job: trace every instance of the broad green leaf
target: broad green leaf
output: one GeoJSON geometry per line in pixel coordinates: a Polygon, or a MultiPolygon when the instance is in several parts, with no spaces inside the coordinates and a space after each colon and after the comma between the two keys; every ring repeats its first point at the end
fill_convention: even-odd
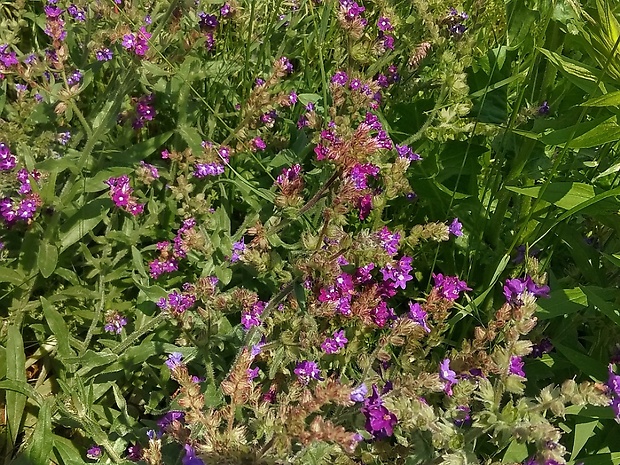
{"type": "Polygon", "coordinates": [[[202,138],[196,129],[187,125],[183,125],[178,128],[178,132],[188,145],[192,151],[196,155],[201,154],[203,150],[202,145],[202,138]]]}
{"type": "Polygon", "coordinates": [[[607,365],[597,360],[578,351],[553,341],[554,348],[582,372],[587,375],[598,381],[607,380],[607,365]]]}
{"type": "Polygon", "coordinates": [[[615,117],[606,117],[581,123],[576,126],[571,126],[555,130],[545,134],[540,135],[539,140],[547,145],[556,146],[563,146],[567,143],[569,148],[586,148],[598,146],[613,141],[620,140],[620,126],[618,125],[615,117]]]}
{"type": "Polygon", "coordinates": [[[576,85],[581,88],[590,93],[592,93],[597,89],[596,84],[598,78],[597,74],[601,71],[596,70],[595,68],[589,67],[580,62],[568,58],[546,49],[539,49],[549,60],[553,64],[576,85]]]}
{"type": "MultiPolygon", "coordinates": [[[[582,287],[583,290],[590,304],[608,317],[616,326],[620,327],[620,307],[613,302],[606,301],[604,297],[593,287],[582,287]]],[[[614,296],[614,302],[618,296],[614,296]]]]}
{"type": "Polygon", "coordinates": [[[82,458],[82,452],[75,446],[71,440],[57,435],[53,435],[53,445],[56,456],[61,458],[64,465],[88,465],[82,458]]]}
{"type": "Polygon", "coordinates": [[[27,280],[23,274],[19,272],[19,270],[14,269],[10,269],[6,267],[0,267],[0,283],[10,283],[16,285],[20,285],[24,284],[27,280]]]}
{"type": "MultiPolygon", "coordinates": [[[[6,353],[7,359],[7,365],[6,372],[8,380],[17,383],[21,383],[25,384],[27,380],[25,369],[25,357],[23,339],[19,327],[11,324],[8,329],[6,353]]],[[[9,390],[6,393],[6,418],[10,444],[14,446],[21,427],[22,418],[26,402],[26,396],[19,391],[9,390]]]]}
{"type": "Polygon", "coordinates": [[[61,253],[69,247],[81,239],[85,235],[96,227],[102,220],[109,210],[110,201],[106,199],[95,199],[80,209],[63,224],[60,229],[60,251],[61,253]]]}
{"type": "Polygon", "coordinates": [[[620,91],[614,91],[601,96],[592,98],[580,105],[583,106],[599,107],[614,106],[620,106],[620,91]]]}
{"type": "Polygon", "coordinates": [[[66,357],[73,356],[73,352],[70,347],[69,342],[70,335],[69,330],[62,316],[52,305],[48,300],[41,296],[41,301],[44,315],[49,326],[52,332],[56,337],[58,346],[58,354],[60,357],[60,361],[64,363],[66,357]]]}
{"type": "Polygon", "coordinates": [[[34,431],[30,439],[31,445],[27,453],[29,457],[34,465],[48,465],[50,462],[50,458],[54,443],[54,435],[52,432],[52,422],[53,406],[55,401],[54,397],[47,397],[39,409],[37,421],[34,431]]]}
{"type": "Polygon", "coordinates": [[[588,307],[588,301],[586,295],[580,287],[570,289],[559,289],[551,292],[548,298],[537,299],[538,310],[536,315],[541,320],[554,318],[563,315],[567,315],[588,307]]]}
{"type": "Polygon", "coordinates": [[[56,268],[58,260],[58,250],[56,246],[50,243],[45,239],[40,242],[39,249],[37,257],[37,265],[41,274],[45,279],[52,275],[56,268]]]}
{"type": "Polygon", "coordinates": [[[592,421],[583,423],[576,423],[574,430],[574,434],[573,447],[571,452],[571,456],[570,460],[574,460],[586,444],[589,439],[593,436],[595,429],[599,423],[599,420],[592,421]]]}
{"type": "Polygon", "coordinates": [[[167,131],[138,144],[132,146],[123,152],[112,156],[116,166],[133,166],[141,161],[146,159],[156,152],[156,150],[166,143],[174,133],[173,131],[167,131]]]}
{"type": "Polygon", "coordinates": [[[620,463],[620,452],[616,452],[610,453],[591,455],[586,457],[581,457],[576,460],[567,462],[567,465],[576,465],[580,463],[584,465],[614,465],[620,463]]]}
{"type": "Polygon", "coordinates": [[[524,461],[528,456],[528,452],[527,445],[523,443],[513,440],[508,447],[505,452],[503,458],[503,463],[518,463],[524,461]]]}
{"type": "Polygon", "coordinates": [[[26,396],[32,399],[39,405],[43,405],[43,396],[25,381],[5,380],[0,382],[0,391],[8,391],[21,394],[20,395],[26,396]]]}
{"type": "MultiPolygon", "coordinates": [[[[555,182],[550,184],[545,191],[542,199],[563,209],[569,210],[595,197],[594,187],[588,184],[572,182],[555,182]]],[[[510,186],[506,186],[508,190],[530,197],[539,198],[539,194],[543,186],[538,186],[522,188],[510,186]]]]}

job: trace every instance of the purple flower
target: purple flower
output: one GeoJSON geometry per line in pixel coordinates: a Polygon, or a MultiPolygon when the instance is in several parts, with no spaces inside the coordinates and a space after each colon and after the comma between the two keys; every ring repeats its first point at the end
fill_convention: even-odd
{"type": "Polygon", "coordinates": [[[232,245],[232,254],[229,260],[233,263],[237,262],[240,259],[246,248],[244,241],[244,240],[243,236],[239,241],[234,242],[232,245]]]}
{"type": "Polygon", "coordinates": [[[368,389],[364,383],[362,383],[362,384],[352,391],[350,397],[351,401],[356,402],[363,402],[365,399],[368,392],[368,389]]]}
{"type": "Polygon", "coordinates": [[[57,141],[62,145],[66,145],[69,141],[71,138],[71,134],[68,130],[67,132],[62,132],[57,134],[57,141]]]}
{"type": "Polygon", "coordinates": [[[458,219],[459,218],[454,218],[452,222],[449,227],[449,233],[450,233],[457,237],[463,236],[462,227],[462,225],[458,219]]]}
{"type": "Polygon", "coordinates": [[[98,460],[102,455],[102,448],[96,445],[92,445],[87,451],[86,456],[89,459],[94,460],[98,460]]]}
{"type": "Polygon", "coordinates": [[[312,379],[318,380],[322,380],[320,374],[320,370],[316,362],[306,360],[306,361],[299,362],[294,370],[294,372],[297,376],[300,382],[305,385],[312,379]]]}
{"type": "Polygon", "coordinates": [[[216,15],[208,14],[201,11],[198,15],[200,19],[199,26],[204,30],[208,30],[215,29],[219,24],[219,22],[216,15]]]}
{"type": "Polygon", "coordinates": [[[471,290],[464,281],[460,280],[455,276],[445,276],[440,273],[436,274],[432,273],[435,283],[434,287],[442,298],[449,300],[455,300],[459,298],[460,292],[464,291],[471,290]]]}
{"type": "Polygon", "coordinates": [[[525,378],[525,373],[523,370],[524,361],[523,363],[521,356],[511,356],[509,366],[509,374],[512,374],[525,378]]]}
{"type": "Polygon", "coordinates": [[[352,169],[350,175],[356,189],[360,190],[368,188],[368,176],[372,176],[376,178],[379,173],[380,169],[378,166],[369,163],[365,164],[361,164],[357,163],[352,169]]]}
{"type": "Polygon", "coordinates": [[[7,171],[12,169],[16,166],[17,160],[15,156],[11,152],[8,146],[4,143],[0,141],[0,171],[7,171]]]}
{"type": "Polygon", "coordinates": [[[167,413],[157,421],[157,424],[160,430],[160,431],[164,432],[172,423],[176,421],[180,422],[184,422],[185,414],[181,411],[170,411],[167,413]]]}
{"type": "Polygon", "coordinates": [[[220,14],[222,17],[226,17],[230,15],[231,13],[231,6],[227,3],[225,3],[220,9],[220,14]]]}
{"type": "Polygon", "coordinates": [[[370,315],[373,322],[379,327],[384,327],[388,321],[393,320],[397,317],[396,316],[393,309],[387,305],[386,301],[381,301],[377,307],[372,310],[370,315]]]}
{"type": "Polygon", "coordinates": [[[140,444],[131,444],[127,447],[126,452],[126,458],[131,461],[136,462],[140,461],[142,458],[142,448],[140,444]]]}
{"type": "Polygon", "coordinates": [[[537,358],[541,357],[545,354],[550,353],[554,347],[551,341],[547,338],[543,338],[538,343],[533,345],[531,354],[529,355],[533,358],[537,358]]]}
{"type": "Polygon", "coordinates": [[[266,148],[266,144],[263,140],[262,138],[257,136],[253,140],[252,138],[251,145],[254,151],[261,150],[265,150],[266,148]]]}
{"type": "Polygon", "coordinates": [[[334,74],[334,75],[331,80],[331,82],[337,85],[341,86],[345,86],[347,83],[349,79],[348,74],[343,71],[339,71],[334,74]]]}
{"type": "Polygon", "coordinates": [[[425,332],[429,333],[432,331],[428,325],[427,321],[428,315],[426,311],[422,307],[419,303],[415,303],[409,302],[409,307],[410,309],[409,314],[409,318],[413,320],[424,329],[425,332]]]}
{"type": "Polygon", "coordinates": [[[122,328],[127,324],[127,319],[123,316],[117,312],[111,312],[106,318],[106,323],[104,326],[104,330],[111,333],[119,334],[122,332],[122,328]]]}
{"type": "Polygon", "coordinates": [[[112,59],[113,55],[112,51],[108,48],[103,48],[95,52],[95,56],[98,61],[108,61],[112,59]]]}
{"type": "Polygon", "coordinates": [[[67,85],[72,86],[79,83],[80,82],[82,78],[82,73],[78,70],[76,70],[67,77],[67,85]]]}
{"type": "Polygon", "coordinates": [[[344,330],[335,331],[332,338],[326,338],[324,342],[321,345],[322,350],[327,354],[337,353],[340,349],[344,348],[348,341],[345,335],[344,330]]]}
{"type": "Polygon", "coordinates": [[[185,444],[184,448],[185,454],[182,460],[182,465],[205,465],[202,459],[201,459],[195,455],[195,451],[193,447],[189,444],[185,444]]]}
{"type": "Polygon", "coordinates": [[[528,274],[524,279],[514,278],[516,279],[507,279],[503,289],[504,296],[506,297],[507,302],[517,305],[521,305],[521,299],[524,292],[527,292],[536,297],[548,297],[550,289],[547,285],[539,286],[533,281],[528,274]]]}
{"type": "Polygon", "coordinates": [[[183,364],[182,360],[183,356],[180,352],[174,352],[170,354],[165,362],[166,366],[171,370],[173,370],[183,365],[183,364]]]}
{"type": "Polygon", "coordinates": [[[391,256],[395,255],[398,252],[399,244],[401,237],[398,232],[392,233],[389,230],[385,225],[377,234],[380,244],[387,253],[391,256]]]}
{"type": "Polygon", "coordinates": [[[372,386],[373,394],[364,401],[364,405],[361,410],[366,418],[365,429],[376,439],[380,439],[392,436],[394,427],[398,421],[396,415],[390,411],[383,405],[383,401],[380,396],[376,384],[372,386]]]}
{"type": "Polygon", "coordinates": [[[386,17],[381,16],[378,20],[377,25],[378,29],[383,32],[387,31],[391,31],[393,28],[389,19],[386,17]]]}
{"type": "Polygon", "coordinates": [[[452,386],[458,382],[456,375],[454,371],[450,369],[450,359],[446,358],[440,363],[439,368],[439,373],[440,379],[445,382],[444,390],[448,396],[452,396],[452,386]]]}
{"type": "Polygon", "coordinates": [[[544,101],[538,109],[538,114],[543,116],[547,116],[549,114],[550,110],[550,108],[547,101],[544,101]]]}
{"type": "Polygon", "coordinates": [[[248,368],[247,371],[248,380],[251,381],[252,381],[257,377],[258,377],[260,369],[258,368],[260,367],[256,367],[254,368],[248,368]]]}

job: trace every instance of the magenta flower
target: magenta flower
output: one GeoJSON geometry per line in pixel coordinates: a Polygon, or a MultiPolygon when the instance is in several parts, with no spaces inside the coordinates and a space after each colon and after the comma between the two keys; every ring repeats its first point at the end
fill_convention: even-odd
{"type": "Polygon", "coordinates": [[[429,333],[432,331],[428,325],[427,321],[428,315],[426,311],[422,307],[419,303],[415,303],[409,302],[409,307],[410,309],[409,314],[409,318],[413,320],[424,329],[425,332],[429,333]]]}
{"type": "Polygon", "coordinates": [[[331,82],[337,85],[341,86],[345,86],[347,83],[349,79],[348,74],[343,71],[339,71],[334,74],[334,75],[331,80],[331,82]]]}
{"type": "Polygon", "coordinates": [[[263,140],[262,138],[257,136],[253,140],[252,138],[251,144],[252,148],[256,151],[261,150],[265,150],[266,148],[266,144],[263,140]]]}
{"type": "Polygon", "coordinates": [[[11,152],[8,146],[4,143],[0,141],[0,171],[7,171],[12,169],[16,166],[17,160],[15,156],[11,152]]]}
{"type": "Polygon", "coordinates": [[[524,362],[523,362],[521,357],[519,356],[511,356],[510,360],[509,369],[509,374],[512,374],[525,378],[525,373],[523,370],[524,362]]]}
{"type": "Polygon", "coordinates": [[[452,396],[452,386],[458,382],[456,375],[454,371],[450,369],[450,359],[446,358],[440,363],[439,368],[439,373],[440,379],[445,382],[444,390],[448,396],[452,396]]]}
{"type": "Polygon", "coordinates": [[[462,225],[458,219],[459,218],[454,218],[452,222],[449,227],[449,233],[453,234],[453,235],[458,237],[463,236],[462,227],[462,225]]]}
{"type": "Polygon", "coordinates": [[[310,361],[304,360],[306,361],[299,362],[293,372],[297,375],[299,381],[304,385],[308,384],[311,379],[320,380],[324,379],[320,377],[320,370],[316,362],[310,361]]]}
{"type": "Polygon", "coordinates": [[[102,448],[96,445],[93,445],[87,450],[86,457],[91,460],[98,460],[102,455],[102,448]]]}
{"type": "Polygon", "coordinates": [[[380,396],[376,384],[372,386],[373,394],[365,400],[361,411],[366,418],[365,429],[376,439],[381,439],[389,437],[393,435],[393,430],[398,421],[396,415],[390,411],[383,405],[383,401],[380,396]]]}
{"type": "Polygon", "coordinates": [[[393,28],[390,21],[387,17],[382,17],[378,18],[377,26],[379,30],[383,32],[387,31],[391,31],[393,28]]]}
{"type": "Polygon", "coordinates": [[[442,298],[449,300],[455,300],[459,298],[461,292],[471,290],[464,281],[460,280],[455,276],[445,276],[441,273],[435,274],[433,272],[433,276],[435,283],[434,287],[442,298]]]}
{"type": "Polygon", "coordinates": [[[391,256],[395,255],[398,251],[400,241],[401,237],[398,232],[392,233],[389,230],[385,225],[377,234],[379,240],[381,245],[386,252],[391,256]]]}

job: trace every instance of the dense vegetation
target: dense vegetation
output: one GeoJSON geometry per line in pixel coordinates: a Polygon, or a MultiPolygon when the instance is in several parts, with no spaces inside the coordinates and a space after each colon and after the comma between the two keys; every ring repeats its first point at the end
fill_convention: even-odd
{"type": "Polygon", "coordinates": [[[5,465],[144,462],[148,464],[509,464],[620,464],[620,365],[620,160],[617,155],[620,138],[620,5],[604,0],[473,0],[451,6],[440,0],[195,0],[0,1],[0,383],[0,455],[5,465]]]}

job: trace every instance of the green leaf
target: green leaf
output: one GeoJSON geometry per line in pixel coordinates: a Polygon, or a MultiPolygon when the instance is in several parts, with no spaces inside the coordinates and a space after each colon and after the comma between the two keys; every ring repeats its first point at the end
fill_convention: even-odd
{"type": "Polygon", "coordinates": [[[48,465],[50,462],[50,457],[54,444],[54,435],[52,432],[52,417],[54,401],[54,397],[47,397],[39,410],[37,421],[34,431],[30,439],[31,445],[27,453],[29,457],[34,465],[48,465]]]}
{"type": "Polygon", "coordinates": [[[60,248],[61,253],[69,247],[81,239],[85,235],[96,227],[102,220],[109,210],[109,200],[105,199],[95,199],[80,209],[63,224],[60,229],[60,248]]]}
{"type": "Polygon", "coordinates": [[[71,440],[54,434],[53,439],[53,444],[56,455],[60,457],[64,465],[86,465],[87,463],[82,458],[80,451],[73,443],[71,440]]]}
{"type": "Polygon", "coordinates": [[[196,129],[187,125],[183,125],[178,128],[178,132],[188,145],[194,154],[195,155],[201,154],[203,150],[202,145],[202,138],[196,129]]]}
{"type": "MultiPolygon", "coordinates": [[[[6,371],[8,380],[14,382],[26,384],[25,362],[26,362],[22,336],[19,327],[12,325],[8,327],[7,348],[6,346],[7,365],[6,371]]],[[[6,417],[8,433],[11,447],[14,447],[21,426],[22,418],[26,402],[26,396],[19,391],[9,390],[6,393],[6,417]]]]}
{"type": "Polygon", "coordinates": [[[528,452],[527,445],[523,443],[520,443],[515,440],[513,440],[507,448],[503,458],[503,463],[520,463],[528,457],[528,452]]]}
{"type": "Polygon", "coordinates": [[[602,363],[597,360],[578,351],[553,341],[552,341],[555,348],[560,353],[570,362],[582,372],[587,375],[598,381],[605,380],[607,377],[607,368],[606,364],[602,363]]]}
{"type": "Polygon", "coordinates": [[[592,98],[581,104],[583,106],[599,107],[614,106],[620,106],[620,91],[614,91],[601,96],[592,98]]]}
{"type": "Polygon", "coordinates": [[[17,285],[21,285],[27,280],[25,276],[16,269],[10,269],[6,267],[0,267],[0,283],[8,283],[17,285]]]}
{"type": "Polygon", "coordinates": [[[563,315],[570,314],[588,307],[588,300],[585,294],[581,288],[577,287],[572,289],[559,289],[551,292],[549,298],[536,300],[538,308],[536,316],[542,320],[554,318],[563,315]]]}
{"type": "Polygon", "coordinates": [[[38,405],[42,405],[44,400],[43,396],[25,381],[3,380],[5,381],[0,381],[0,391],[2,390],[14,392],[30,398],[34,400],[38,405]]]}
{"type": "Polygon", "coordinates": [[[598,79],[597,73],[600,72],[594,68],[585,65],[577,61],[567,58],[556,53],[545,49],[539,49],[549,60],[553,64],[573,83],[587,92],[592,93],[596,91],[596,83],[598,79]]]}
{"type": "Polygon", "coordinates": [[[538,139],[546,145],[557,146],[562,146],[566,144],[570,148],[583,148],[594,147],[602,144],[620,139],[620,127],[617,123],[616,118],[606,116],[604,117],[555,130],[547,133],[539,134],[538,139]]]}
{"type": "Polygon", "coordinates": [[[138,144],[132,146],[127,150],[119,154],[111,156],[116,166],[132,166],[142,160],[144,160],[151,156],[159,148],[167,142],[174,133],[172,130],[158,135],[138,144]]]}
{"type": "Polygon", "coordinates": [[[69,330],[62,316],[52,305],[48,300],[41,296],[41,301],[44,315],[51,330],[57,340],[58,348],[58,354],[60,357],[60,361],[64,363],[66,357],[74,356],[74,354],[70,347],[69,343],[70,335],[69,330]]]}
{"type": "Polygon", "coordinates": [[[56,268],[58,260],[58,250],[56,246],[50,243],[45,239],[40,242],[38,255],[37,256],[37,265],[40,272],[43,277],[47,278],[52,275],[56,268]]]}
{"type": "Polygon", "coordinates": [[[574,430],[574,436],[573,447],[571,452],[571,456],[570,460],[574,460],[586,444],[589,439],[593,436],[595,429],[599,423],[599,420],[592,421],[583,423],[576,423],[574,430]]]}
{"type": "MultiPolygon", "coordinates": [[[[555,182],[550,184],[545,191],[542,199],[563,209],[569,210],[595,197],[594,187],[590,184],[571,182],[555,182]]],[[[530,197],[539,198],[539,194],[543,186],[538,186],[522,188],[510,186],[506,186],[508,190],[530,197]]]]}

